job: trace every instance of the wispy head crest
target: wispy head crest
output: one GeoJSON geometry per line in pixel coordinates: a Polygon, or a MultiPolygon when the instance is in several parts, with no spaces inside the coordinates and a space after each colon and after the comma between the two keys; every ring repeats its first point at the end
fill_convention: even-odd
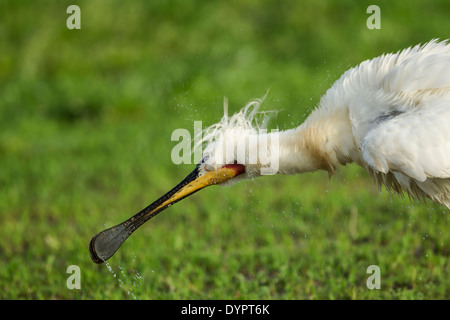
{"type": "Polygon", "coordinates": [[[238,112],[229,117],[228,112],[228,102],[227,98],[224,98],[224,114],[220,121],[202,130],[200,137],[197,136],[195,140],[197,142],[194,146],[193,151],[203,148],[203,154],[207,154],[212,153],[217,142],[224,139],[225,134],[229,135],[231,134],[237,136],[252,133],[256,133],[261,129],[266,129],[270,119],[270,115],[277,111],[260,111],[259,109],[267,94],[265,96],[259,99],[255,99],[250,102],[238,112]]]}

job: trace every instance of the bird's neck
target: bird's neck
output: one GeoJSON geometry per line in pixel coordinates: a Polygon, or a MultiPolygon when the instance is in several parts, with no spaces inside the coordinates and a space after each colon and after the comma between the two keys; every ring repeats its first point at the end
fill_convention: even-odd
{"type": "Polygon", "coordinates": [[[285,174],[292,174],[322,170],[326,170],[331,174],[339,164],[345,164],[352,161],[352,156],[355,152],[355,145],[351,129],[350,121],[346,110],[334,110],[331,114],[319,108],[314,111],[303,124],[294,129],[268,134],[273,136],[270,138],[272,153],[278,149],[278,173],[285,174]]]}

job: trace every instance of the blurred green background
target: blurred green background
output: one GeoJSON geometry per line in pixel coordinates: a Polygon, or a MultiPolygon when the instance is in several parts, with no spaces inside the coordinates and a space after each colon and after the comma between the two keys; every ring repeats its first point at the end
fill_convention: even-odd
{"type": "Polygon", "coordinates": [[[261,109],[280,111],[268,127],[282,130],[299,125],[335,80],[346,70],[366,59],[438,38],[450,38],[450,1],[123,1],[22,1],[2,0],[0,8],[0,299],[425,299],[450,297],[449,232],[449,209],[428,202],[422,205],[377,189],[363,169],[353,166],[344,167],[331,179],[323,172],[294,176],[277,176],[242,182],[229,188],[211,187],[168,209],[136,231],[106,265],[95,265],[89,257],[88,242],[93,235],[130,217],[174,186],[193,169],[193,165],[173,165],[171,133],[179,127],[193,131],[193,122],[202,120],[205,127],[219,120],[223,113],[223,98],[228,97],[230,114],[271,89],[261,109]],[[66,9],[71,3],[81,7],[81,30],[68,30],[66,9]],[[381,30],[368,30],[366,8],[373,3],[381,8],[381,30]],[[381,290],[368,290],[366,267],[377,264],[381,270],[381,290]],[[79,265],[81,272],[81,290],[69,290],[66,285],[69,265],[79,265]]]}

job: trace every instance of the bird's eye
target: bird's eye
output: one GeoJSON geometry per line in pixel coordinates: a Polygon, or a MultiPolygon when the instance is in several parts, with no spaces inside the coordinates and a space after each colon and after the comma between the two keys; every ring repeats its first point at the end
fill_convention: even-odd
{"type": "Polygon", "coordinates": [[[202,159],[200,163],[204,163],[208,160],[209,156],[210,155],[205,155],[202,159]]]}

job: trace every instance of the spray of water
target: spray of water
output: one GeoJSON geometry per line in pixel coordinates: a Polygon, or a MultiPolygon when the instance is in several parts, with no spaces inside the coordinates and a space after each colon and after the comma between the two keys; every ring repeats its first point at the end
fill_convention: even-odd
{"type": "Polygon", "coordinates": [[[126,292],[128,296],[135,300],[139,300],[135,294],[134,290],[142,285],[143,278],[138,272],[134,270],[130,273],[124,268],[120,266],[117,267],[118,270],[114,270],[114,268],[108,263],[110,262],[105,261],[105,265],[110,273],[112,274],[114,279],[118,282],[120,288],[126,292]]]}

